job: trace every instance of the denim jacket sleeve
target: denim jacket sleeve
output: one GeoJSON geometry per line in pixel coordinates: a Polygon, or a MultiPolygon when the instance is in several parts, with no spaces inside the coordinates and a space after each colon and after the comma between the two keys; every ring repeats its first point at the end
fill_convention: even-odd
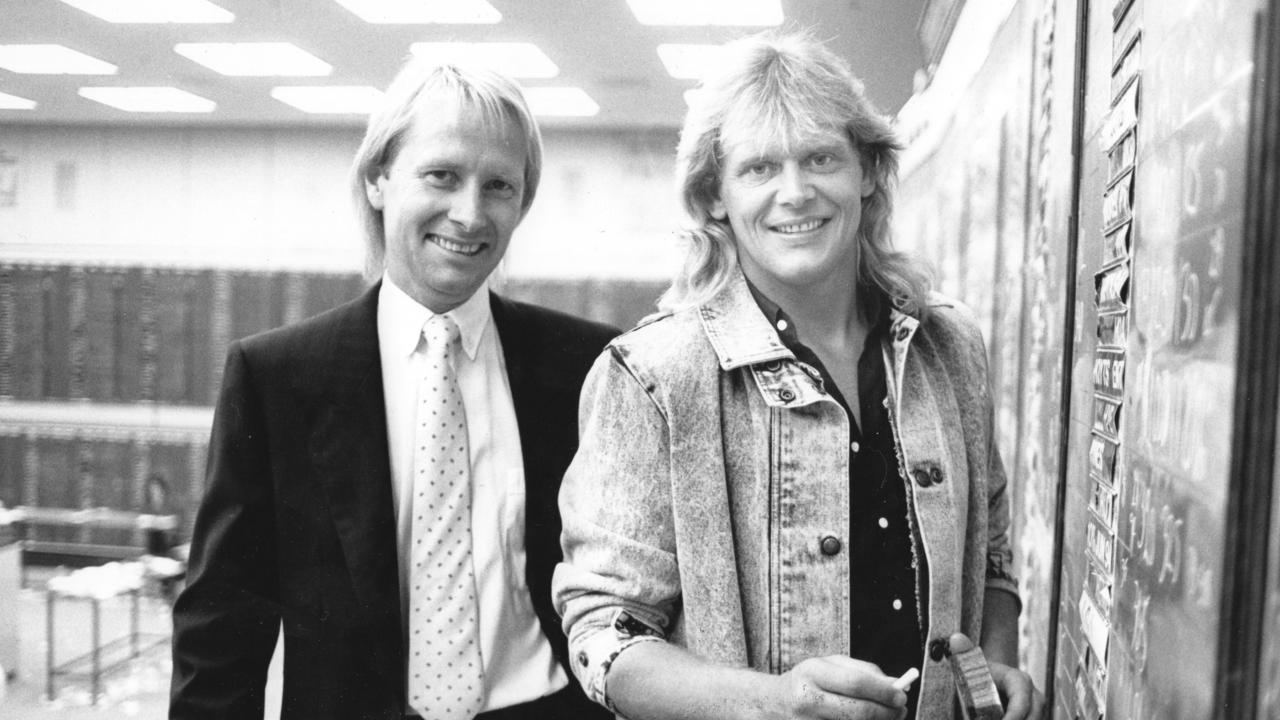
{"type": "Polygon", "coordinates": [[[962,403],[962,407],[968,407],[985,431],[975,436],[985,440],[987,453],[985,482],[987,507],[987,535],[985,585],[987,590],[1003,590],[1018,598],[1017,582],[1012,573],[1013,564],[1010,535],[1010,502],[1007,490],[1007,478],[996,439],[994,408],[988,385],[989,369],[987,363],[988,356],[981,332],[971,309],[966,306],[958,305],[960,336],[964,338],[959,355],[969,359],[963,364],[970,370],[963,380],[966,393],[972,393],[978,402],[962,403]]]}
{"type": "Polygon", "coordinates": [[[590,698],[609,707],[606,684],[609,668],[618,654],[633,644],[666,639],[680,594],[669,481],[670,459],[669,429],[664,414],[634,374],[613,352],[607,350],[596,362],[584,384],[580,406],[580,445],[560,491],[564,561],[557,567],[553,580],[553,597],[569,642],[571,666],[590,698]]]}
{"type": "Polygon", "coordinates": [[[992,427],[988,465],[989,475],[987,484],[988,524],[988,538],[986,562],[986,588],[1005,591],[1019,598],[1016,578],[1012,575],[1013,561],[1009,532],[1010,524],[1010,504],[1007,489],[1007,479],[992,427]]]}

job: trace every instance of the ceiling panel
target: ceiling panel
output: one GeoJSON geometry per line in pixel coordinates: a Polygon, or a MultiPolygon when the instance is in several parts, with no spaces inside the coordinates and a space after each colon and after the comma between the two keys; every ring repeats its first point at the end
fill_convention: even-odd
{"type": "MultiPolygon", "coordinates": [[[[0,43],[59,43],[119,66],[119,74],[105,77],[20,75],[0,68],[0,91],[38,102],[34,110],[0,110],[0,123],[262,125],[359,126],[365,122],[360,115],[309,115],[270,97],[271,88],[282,85],[369,85],[384,88],[409,52],[412,43],[422,41],[533,41],[561,68],[558,78],[521,81],[528,86],[581,86],[602,108],[591,118],[543,118],[544,125],[593,128],[670,127],[678,125],[684,113],[683,93],[695,82],[669,78],[655,50],[659,43],[719,43],[750,31],[746,28],[658,27],[639,25],[624,0],[489,0],[504,18],[495,25],[370,25],[331,0],[212,0],[237,16],[232,24],[196,25],[113,25],[55,0],[0,0],[0,43]],[[177,42],[289,41],[333,66],[332,74],[324,78],[286,78],[224,77],[174,52],[177,42]],[[172,85],[217,102],[217,110],[208,114],[135,114],[113,109],[78,96],[78,88],[88,85],[172,85]]],[[[790,26],[808,28],[849,61],[866,83],[870,96],[882,109],[894,113],[910,95],[913,74],[923,61],[915,30],[924,0],[783,0],[783,9],[790,26]]]]}

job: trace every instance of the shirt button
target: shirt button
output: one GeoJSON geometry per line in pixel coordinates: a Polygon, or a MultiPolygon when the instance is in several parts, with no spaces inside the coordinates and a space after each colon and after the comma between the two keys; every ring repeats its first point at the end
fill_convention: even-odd
{"type": "Polygon", "coordinates": [[[833,556],[839,553],[842,547],[841,541],[837,538],[833,536],[826,536],[821,540],[820,545],[821,552],[825,555],[829,556],[833,556]]]}
{"type": "Polygon", "coordinates": [[[878,519],[879,527],[883,529],[887,529],[889,525],[888,518],[882,517],[878,519]]]}
{"type": "Polygon", "coordinates": [[[930,479],[933,484],[940,484],[944,478],[942,471],[937,466],[930,468],[929,475],[930,479]]]}
{"type": "Polygon", "coordinates": [[[860,443],[856,441],[850,442],[850,450],[855,454],[860,451],[860,443]]]}
{"type": "Polygon", "coordinates": [[[778,392],[779,398],[784,402],[790,402],[796,398],[795,394],[792,390],[784,388],[778,392]]]}
{"type": "Polygon", "coordinates": [[[771,360],[764,365],[764,369],[769,372],[778,372],[782,367],[781,361],[777,360],[771,360]]]}
{"type": "Polygon", "coordinates": [[[899,328],[896,334],[896,341],[904,341],[909,334],[910,330],[904,326],[899,328]]]}
{"type": "Polygon", "coordinates": [[[776,324],[777,330],[781,332],[785,332],[789,326],[788,322],[784,319],[779,319],[776,324]]]}
{"type": "Polygon", "coordinates": [[[895,611],[902,609],[903,605],[901,600],[895,598],[892,603],[892,606],[895,611]]]}
{"type": "Polygon", "coordinates": [[[912,473],[913,478],[920,487],[929,487],[932,483],[929,472],[922,468],[917,468],[912,473]]]}

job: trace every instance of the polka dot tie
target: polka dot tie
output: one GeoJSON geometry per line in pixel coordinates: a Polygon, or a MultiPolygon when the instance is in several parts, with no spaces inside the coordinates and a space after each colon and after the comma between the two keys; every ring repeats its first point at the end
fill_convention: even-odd
{"type": "Polygon", "coordinates": [[[465,411],[451,361],[460,334],[457,325],[446,316],[434,315],[422,327],[426,346],[423,382],[420,387],[415,429],[412,538],[409,579],[408,660],[408,694],[410,706],[427,720],[471,719],[480,712],[484,695],[483,668],[478,639],[478,607],[471,546],[471,488],[465,411]]]}

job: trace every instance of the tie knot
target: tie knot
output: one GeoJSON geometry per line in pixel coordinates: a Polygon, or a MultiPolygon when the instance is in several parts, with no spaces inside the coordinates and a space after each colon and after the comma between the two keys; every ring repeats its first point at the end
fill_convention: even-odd
{"type": "Polygon", "coordinates": [[[444,350],[460,337],[460,330],[457,324],[450,318],[444,315],[433,315],[423,324],[422,335],[426,339],[428,348],[437,348],[444,350]]]}

